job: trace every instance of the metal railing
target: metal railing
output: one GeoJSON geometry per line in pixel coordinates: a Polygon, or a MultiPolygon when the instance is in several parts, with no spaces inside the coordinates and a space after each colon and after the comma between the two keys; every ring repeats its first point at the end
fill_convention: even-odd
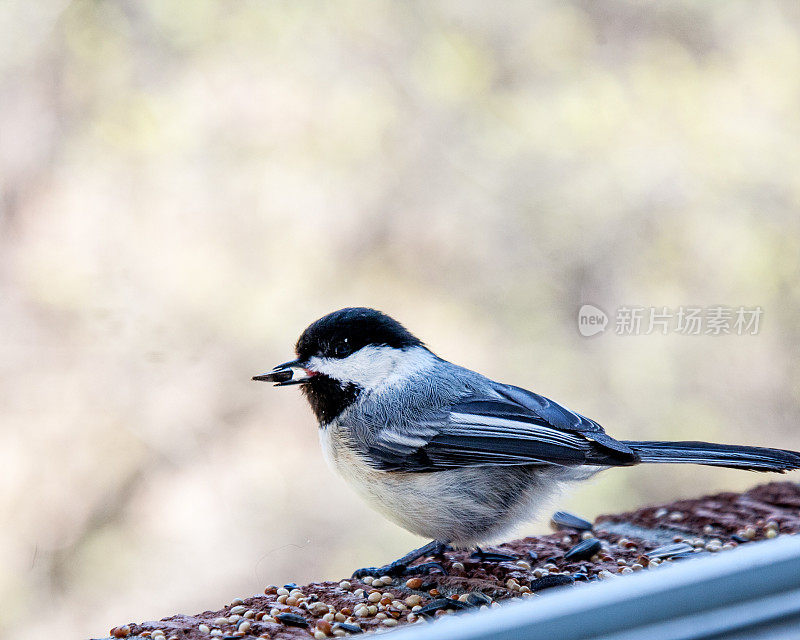
{"type": "Polygon", "coordinates": [[[664,565],[654,569],[614,579],[566,588],[487,611],[442,617],[434,622],[396,631],[392,635],[393,640],[441,640],[451,638],[459,640],[503,640],[523,638],[550,640],[658,640],[778,639],[800,638],[800,536],[784,536],[773,540],[746,544],[734,550],[664,565]]]}

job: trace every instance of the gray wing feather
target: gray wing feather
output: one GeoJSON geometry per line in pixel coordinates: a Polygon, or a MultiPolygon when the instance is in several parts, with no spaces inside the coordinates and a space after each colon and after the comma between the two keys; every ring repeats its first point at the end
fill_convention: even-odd
{"type": "Polygon", "coordinates": [[[606,435],[599,424],[532,392],[482,379],[490,384],[455,395],[451,401],[427,411],[420,411],[417,403],[415,411],[399,411],[403,421],[388,419],[365,440],[365,458],[373,467],[387,471],[424,472],[476,466],[543,465],[578,466],[584,464],[610,466],[636,464],[638,456],[625,445],[606,435]]]}

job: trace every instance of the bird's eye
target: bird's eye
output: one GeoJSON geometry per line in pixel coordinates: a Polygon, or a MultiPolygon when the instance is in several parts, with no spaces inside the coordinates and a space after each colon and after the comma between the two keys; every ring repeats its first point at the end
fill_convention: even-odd
{"type": "Polygon", "coordinates": [[[334,346],[334,356],[340,358],[346,357],[350,353],[350,349],[346,341],[338,343],[334,346]]]}

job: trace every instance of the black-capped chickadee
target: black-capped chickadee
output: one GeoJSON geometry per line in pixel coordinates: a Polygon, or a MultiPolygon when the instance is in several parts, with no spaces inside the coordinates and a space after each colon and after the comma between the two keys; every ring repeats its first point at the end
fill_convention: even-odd
{"type": "Polygon", "coordinates": [[[699,442],[619,441],[608,436],[599,424],[533,392],[493,380],[439,358],[395,319],[370,308],[345,308],[317,320],[302,333],[295,347],[297,358],[253,379],[275,382],[277,386],[300,385],[319,421],[319,434],[326,460],[372,505],[403,528],[434,541],[383,567],[357,570],[356,577],[418,572],[437,563],[408,567],[417,558],[440,551],[447,544],[466,548],[495,538],[534,513],[566,483],[587,478],[603,469],[647,463],[692,463],[751,470],[780,472],[800,468],[800,453],[785,450],[699,442]]]}

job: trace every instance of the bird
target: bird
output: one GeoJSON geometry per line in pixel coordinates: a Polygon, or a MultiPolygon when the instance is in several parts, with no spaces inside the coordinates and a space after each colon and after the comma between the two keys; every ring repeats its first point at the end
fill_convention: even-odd
{"type": "Polygon", "coordinates": [[[424,556],[440,557],[449,548],[470,548],[489,542],[531,517],[566,486],[613,467],[628,467],[645,463],[690,463],[765,472],[783,472],[800,468],[800,453],[790,450],[689,441],[678,442],[618,440],[608,435],[600,424],[541,395],[517,386],[501,383],[439,357],[397,320],[373,308],[349,307],[328,314],[307,326],[295,344],[295,359],[278,365],[269,372],[252,378],[281,386],[299,385],[317,419],[320,442],[326,460],[369,504],[404,529],[432,541],[385,566],[358,568],[353,577],[397,576],[445,570],[438,561],[411,564],[424,556]]]}

